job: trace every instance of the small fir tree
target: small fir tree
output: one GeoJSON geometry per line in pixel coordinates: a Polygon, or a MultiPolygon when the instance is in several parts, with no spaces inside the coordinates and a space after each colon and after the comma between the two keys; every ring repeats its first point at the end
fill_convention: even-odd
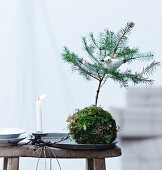
{"type": "Polygon", "coordinates": [[[63,60],[71,65],[72,70],[76,71],[88,80],[94,80],[98,81],[98,85],[96,93],[95,101],[95,105],[97,106],[99,94],[102,87],[107,81],[108,79],[112,79],[116,82],[120,83],[124,87],[128,87],[129,83],[133,81],[134,85],[142,83],[148,84],[152,84],[153,80],[148,78],[161,63],[154,61],[153,59],[153,55],[151,52],[145,53],[140,53],[138,48],[132,48],[127,45],[128,36],[132,30],[135,24],[132,21],[126,24],[125,28],[120,29],[117,33],[115,33],[107,29],[102,33],[100,33],[98,38],[95,37],[93,33],[90,33],[88,37],[82,37],[83,47],[87,58],[79,56],[73,52],[72,52],[66,47],[64,47],[63,60]],[[126,63],[130,63],[137,60],[142,61],[147,61],[151,62],[139,72],[134,72],[134,74],[130,68],[122,72],[119,68],[122,64],[126,63]],[[152,62],[149,61],[153,60],[152,62]]]}

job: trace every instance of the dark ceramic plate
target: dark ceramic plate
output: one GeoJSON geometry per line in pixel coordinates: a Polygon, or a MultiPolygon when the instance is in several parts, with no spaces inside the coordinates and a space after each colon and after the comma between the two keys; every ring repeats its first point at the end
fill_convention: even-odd
{"type": "Polygon", "coordinates": [[[103,149],[107,149],[111,148],[115,146],[117,142],[117,140],[114,141],[110,144],[79,144],[74,141],[76,140],[73,140],[69,138],[68,139],[68,134],[66,133],[49,133],[44,137],[43,138],[44,141],[49,141],[53,143],[53,147],[65,149],[73,149],[77,150],[82,149],[89,150],[94,149],[92,150],[103,149]]]}

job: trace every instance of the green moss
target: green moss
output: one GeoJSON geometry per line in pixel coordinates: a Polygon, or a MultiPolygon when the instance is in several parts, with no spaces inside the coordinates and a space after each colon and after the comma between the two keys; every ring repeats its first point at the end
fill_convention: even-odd
{"type": "Polygon", "coordinates": [[[77,110],[73,115],[69,116],[67,121],[68,123],[68,128],[70,132],[72,138],[76,140],[77,143],[91,144],[109,144],[113,142],[116,139],[117,135],[118,128],[117,128],[115,120],[112,117],[110,113],[104,110],[100,107],[95,107],[97,106],[93,105],[91,106],[90,106],[80,110],[77,110]]]}

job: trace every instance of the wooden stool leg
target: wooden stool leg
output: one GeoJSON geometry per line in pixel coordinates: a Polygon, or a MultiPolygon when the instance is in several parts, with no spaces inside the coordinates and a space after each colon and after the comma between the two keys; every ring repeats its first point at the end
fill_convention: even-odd
{"type": "Polygon", "coordinates": [[[94,159],[94,170],[106,170],[105,158],[104,160],[104,158],[102,159],[94,159]]]}
{"type": "Polygon", "coordinates": [[[17,157],[15,158],[8,158],[7,165],[7,169],[5,170],[19,170],[19,158],[17,157]]]}
{"type": "Polygon", "coordinates": [[[92,159],[86,159],[86,170],[94,170],[94,160],[92,159]]]}
{"type": "Polygon", "coordinates": [[[8,158],[4,157],[3,164],[3,170],[7,170],[7,168],[8,158]]]}

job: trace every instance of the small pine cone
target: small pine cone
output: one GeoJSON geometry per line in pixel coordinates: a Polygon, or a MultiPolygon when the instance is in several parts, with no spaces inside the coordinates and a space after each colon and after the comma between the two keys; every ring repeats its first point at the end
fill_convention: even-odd
{"type": "Polygon", "coordinates": [[[133,28],[135,25],[136,24],[132,22],[128,22],[127,25],[131,28],[133,28]]]}

